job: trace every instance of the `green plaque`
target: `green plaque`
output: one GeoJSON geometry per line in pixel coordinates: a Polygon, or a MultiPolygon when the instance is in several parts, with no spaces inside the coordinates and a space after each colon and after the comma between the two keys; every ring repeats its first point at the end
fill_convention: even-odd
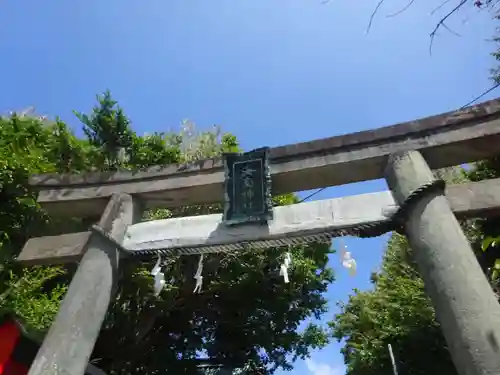
{"type": "Polygon", "coordinates": [[[227,225],[232,225],[256,222],[264,223],[273,218],[272,217],[271,179],[269,165],[269,148],[263,148],[240,154],[224,154],[225,178],[225,199],[224,222],[227,225]]]}

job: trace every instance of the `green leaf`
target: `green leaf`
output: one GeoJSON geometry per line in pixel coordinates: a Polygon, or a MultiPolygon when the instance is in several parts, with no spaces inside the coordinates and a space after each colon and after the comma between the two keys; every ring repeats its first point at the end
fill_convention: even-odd
{"type": "Polygon", "coordinates": [[[497,243],[500,239],[500,237],[496,237],[488,236],[482,241],[481,246],[482,251],[486,251],[490,246],[495,247],[497,243]]]}
{"type": "Polygon", "coordinates": [[[496,269],[492,272],[492,273],[491,277],[492,281],[496,281],[498,278],[500,274],[500,270],[496,269]]]}
{"type": "Polygon", "coordinates": [[[496,259],[494,264],[494,268],[498,270],[500,270],[500,259],[496,259]]]}

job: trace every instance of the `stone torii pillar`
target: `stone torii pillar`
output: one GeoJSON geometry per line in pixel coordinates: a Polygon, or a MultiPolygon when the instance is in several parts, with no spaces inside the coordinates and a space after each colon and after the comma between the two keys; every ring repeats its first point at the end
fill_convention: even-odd
{"type": "MultiPolygon", "coordinates": [[[[86,251],[73,278],[55,319],[27,375],[82,375],[85,371],[113,295],[117,283],[119,263],[119,249],[100,235],[93,233],[89,238],[86,251]]],[[[118,244],[123,241],[127,227],[139,219],[142,213],[137,202],[128,194],[116,194],[111,197],[98,225],[118,244]]]]}
{"type": "MultiPolygon", "coordinates": [[[[438,193],[427,196],[416,204],[411,211],[405,225],[405,230],[427,292],[431,298],[444,335],[457,370],[462,375],[500,375],[500,306],[486,278],[479,265],[468,241],[450,207],[449,203],[443,194],[438,193]]],[[[402,204],[411,192],[434,179],[433,174],[421,154],[416,150],[391,155],[386,171],[387,181],[397,202],[402,204]]]]}

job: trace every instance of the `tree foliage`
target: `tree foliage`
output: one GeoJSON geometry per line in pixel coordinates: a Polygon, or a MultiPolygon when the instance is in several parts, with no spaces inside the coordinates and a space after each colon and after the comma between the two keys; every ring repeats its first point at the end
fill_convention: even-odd
{"type": "MultiPolygon", "coordinates": [[[[195,272],[198,259],[192,255],[167,259],[164,272],[169,282],[158,298],[152,292],[152,278],[150,274],[154,261],[124,263],[115,302],[110,309],[93,354],[98,366],[112,374],[159,374],[169,370],[178,373],[191,373],[193,360],[202,354],[234,366],[254,364],[267,366],[271,371],[277,368],[290,368],[293,360],[307,355],[310,349],[324,346],[329,338],[324,330],[313,324],[298,333],[298,326],[306,317],[318,317],[326,311],[326,301],[323,295],[333,278],[333,272],[327,265],[330,246],[319,244],[292,247],[294,261],[290,284],[285,284],[279,276],[279,267],[284,250],[275,248],[259,252],[250,250],[227,254],[214,254],[207,257],[204,266],[204,288],[202,294],[193,294],[195,272]]],[[[190,163],[198,159],[238,151],[238,142],[232,134],[223,134],[217,129],[199,133],[191,122],[184,122],[180,133],[172,134],[157,133],[141,136],[133,131],[130,121],[108,92],[104,92],[90,115],[76,113],[83,125],[84,138],[78,139],[66,124],[58,120],[52,123],[38,117],[13,114],[0,120],[0,244],[2,261],[0,267],[0,310],[18,315],[32,328],[45,330],[50,326],[76,266],[21,268],[14,260],[28,237],[84,230],[93,222],[77,218],[65,220],[47,216],[36,203],[36,194],[27,186],[30,174],[47,172],[72,173],[122,169],[137,170],[156,165],[175,163],[190,163]]],[[[174,211],[162,209],[145,212],[144,220],[220,212],[221,205],[184,207],[174,211]]],[[[275,205],[291,204],[297,200],[292,194],[274,198],[275,205]]]]}
{"type": "Polygon", "coordinates": [[[342,350],[348,369],[348,374],[362,375],[389,374],[392,370],[388,349],[388,343],[393,347],[398,364],[398,369],[402,374],[417,375],[437,373],[445,375],[455,375],[456,373],[438,324],[435,319],[434,310],[424,290],[423,284],[415,265],[411,258],[411,251],[404,237],[396,234],[389,241],[380,272],[373,275],[372,280],[374,284],[373,290],[363,292],[355,290],[346,304],[340,305],[341,311],[331,325],[336,338],[346,340],[342,350]]]}

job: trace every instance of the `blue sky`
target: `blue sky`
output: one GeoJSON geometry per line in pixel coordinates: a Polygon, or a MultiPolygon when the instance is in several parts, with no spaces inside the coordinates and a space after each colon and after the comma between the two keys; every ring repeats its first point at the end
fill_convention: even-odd
{"type": "MultiPolygon", "coordinates": [[[[438,113],[459,107],[489,87],[488,71],[494,64],[489,54],[495,45],[487,40],[493,35],[495,25],[488,13],[479,13],[470,5],[447,24],[462,36],[458,37],[444,30],[435,39],[433,54],[429,56],[429,36],[440,14],[429,15],[433,8],[419,0],[407,11],[392,19],[385,16],[405,6],[402,0],[387,0],[375,19],[370,34],[366,34],[368,20],[378,0],[353,1],[291,0],[287,1],[267,0],[104,0],[41,1],[3,0],[0,13],[0,69],[2,80],[0,111],[17,110],[34,105],[39,113],[60,117],[78,129],[79,125],[71,110],[88,111],[94,103],[95,94],[109,88],[126,111],[139,133],[177,129],[181,120],[188,118],[202,128],[217,124],[237,135],[245,149],[286,144],[379,127],[438,113]]],[[[338,270],[336,282],[327,293],[333,309],[325,320],[335,313],[335,301],[345,299],[354,287],[367,288],[369,274],[379,265],[386,237],[367,240],[345,239],[358,263],[359,274],[351,278],[340,267],[338,257],[331,258],[333,267],[338,270]]],[[[293,374],[336,375],[344,372],[339,344],[333,344],[314,354],[309,362],[298,362],[293,374]]],[[[327,189],[317,199],[382,190],[387,188],[382,180],[327,189]]]]}

